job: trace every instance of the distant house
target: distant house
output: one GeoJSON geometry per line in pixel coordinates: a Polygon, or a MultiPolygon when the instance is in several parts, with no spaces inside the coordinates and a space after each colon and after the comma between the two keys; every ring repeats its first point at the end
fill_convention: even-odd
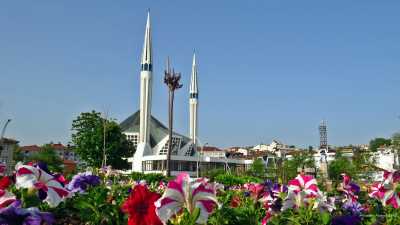
{"type": "Polygon", "coordinates": [[[200,151],[200,155],[207,157],[220,158],[225,158],[226,156],[225,151],[216,147],[210,146],[206,146],[201,148],[199,146],[198,151],[199,153],[200,151]]]}
{"type": "Polygon", "coordinates": [[[4,173],[8,175],[10,175],[14,170],[15,162],[13,158],[13,155],[18,143],[16,140],[8,138],[2,138],[0,141],[0,147],[1,151],[0,156],[0,162],[4,164],[5,164],[6,168],[4,173]]]}
{"type": "MultiPolygon", "coordinates": [[[[60,143],[56,143],[58,144],[50,144],[55,151],[56,153],[63,162],[65,170],[65,172],[71,172],[75,170],[77,166],[78,165],[83,163],[78,156],[78,155],[75,154],[73,146],[67,145],[66,146],[60,143]]],[[[41,151],[41,147],[37,145],[30,145],[26,146],[23,146],[20,148],[24,158],[25,159],[41,151]]]]}

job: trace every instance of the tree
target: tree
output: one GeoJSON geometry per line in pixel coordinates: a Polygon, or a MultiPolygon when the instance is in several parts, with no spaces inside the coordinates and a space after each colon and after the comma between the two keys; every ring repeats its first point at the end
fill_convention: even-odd
{"type": "Polygon", "coordinates": [[[356,169],[351,160],[343,156],[342,152],[338,149],[335,156],[335,158],[333,161],[329,163],[328,168],[328,174],[331,180],[335,181],[337,184],[341,179],[341,173],[345,173],[349,175],[354,178],[356,177],[356,169]]]}
{"type": "Polygon", "coordinates": [[[21,163],[24,159],[24,156],[21,150],[21,147],[17,144],[13,152],[13,160],[16,162],[20,162],[21,160],[21,163]]]}
{"type": "Polygon", "coordinates": [[[52,145],[50,144],[46,144],[42,146],[40,151],[31,155],[31,156],[26,159],[27,161],[36,162],[42,162],[47,164],[49,170],[53,172],[62,172],[63,170],[63,162],[56,152],[52,145]]]}
{"type": "Polygon", "coordinates": [[[102,165],[103,157],[103,149],[104,145],[103,140],[105,133],[105,153],[107,160],[107,164],[112,166],[113,168],[122,169],[129,168],[128,162],[124,158],[132,156],[134,151],[131,143],[127,140],[125,135],[121,131],[120,127],[115,121],[102,118],[100,113],[93,110],[94,111],[81,113],[72,123],[72,128],[73,132],[72,137],[72,141],[75,146],[75,150],[82,160],[86,161],[90,166],[99,167],[102,165]]]}
{"type": "MultiPolygon", "coordinates": [[[[298,168],[315,168],[315,162],[312,151],[306,151],[302,151],[292,155],[294,156],[289,160],[285,161],[282,171],[285,171],[286,175],[285,177],[290,180],[297,176],[298,172],[298,168]]],[[[283,181],[286,182],[286,180],[283,181]]]]}
{"type": "Polygon", "coordinates": [[[376,160],[374,156],[371,151],[366,151],[359,148],[357,148],[353,147],[353,151],[352,162],[354,166],[355,170],[361,178],[367,179],[370,180],[373,178],[372,175],[375,171],[375,167],[374,167],[376,160]]]}
{"type": "Polygon", "coordinates": [[[259,177],[264,177],[265,175],[265,165],[263,160],[259,158],[254,160],[249,171],[252,176],[259,177]]]}
{"type": "Polygon", "coordinates": [[[379,147],[384,146],[390,146],[391,144],[391,139],[379,138],[374,138],[376,139],[372,139],[369,144],[369,149],[373,152],[375,152],[379,147]]]}

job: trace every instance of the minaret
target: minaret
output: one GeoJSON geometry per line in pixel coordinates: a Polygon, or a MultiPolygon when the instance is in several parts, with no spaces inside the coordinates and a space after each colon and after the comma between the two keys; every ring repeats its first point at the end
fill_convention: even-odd
{"type": "Polygon", "coordinates": [[[198,94],[197,73],[197,67],[195,53],[193,55],[192,73],[191,75],[190,94],[190,98],[189,102],[190,108],[190,137],[192,140],[195,147],[196,147],[197,143],[198,127],[198,94]]]}
{"type": "Polygon", "coordinates": [[[144,43],[141,61],[140,84],[140,124],[139,143],[149,143],[149,125],[151,114],[151,109],[152,87],[152,52],[151,39],[150,16],[149,11],[148,14],[146,26],[144,43]]]}
{"type": "Polygon", "coordinates": [[[138,145],[136,151],[134,155],[132,167],[133,171],[142,172],[142,157],[145,155],[151,154],[150,139],[150,127],[151,111],[152,89],[152,71],[153,67],[152,62],[152,49],[150,19],[150,12],[148,11],[143,50],[141,60],[140,85],[140,124],[138,145]]]}

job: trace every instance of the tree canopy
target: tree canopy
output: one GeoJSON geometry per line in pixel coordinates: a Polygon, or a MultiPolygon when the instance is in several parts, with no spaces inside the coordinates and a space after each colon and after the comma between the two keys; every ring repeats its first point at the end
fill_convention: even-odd
{"type": "Polygon", "coordinates": [[[61,158],[60,158],[55,150],[51,144],[46,144],[42,146],[40,151],[36,153],[33,154],[26,159],[26,161],[41,162],[46,163],[50,171],[61,172],[63,171],[63,162],[61,158]]]}
{"type": "Polygon", "coordinates": [[[121,131],[120,127],[115,121],[102,118],[101,113],[94,111],[90,112],[83,112],[72,122],[72,141],[75,146],[75,150],[81,159],[88,163],[88,165],[96,167],[101,167],[103,159],[104,132],[105,134],[105,153],[107,160],[107,165],[111,165],[113,168],[122,169],[130,168],[125,158],[133,156],[133,145],[127,140],[125,135],[121,131]]]}
{"type": "Polygon", "coordinates": [[[328,174],[330,178],[331,179],[336,182],[342,181],[341,180],[341,173],[345,173],[349,175],[354,178],[357,174],[356,171],[356,167],[353,165],[352,160],[348,159],[349,158],[344,157],[340,150],[339,149],[336,153],[335,158],[332,162],[329,163],[328,170],[328,174]]]}
{"type": "Polygon", "coordinates": [[[379,138],[374,138],[376,139],[372,139],[369,144],[369,149],[374,152],[380,147],[383,146],[390,146],[391,144],[391,139],[379,138]]]}

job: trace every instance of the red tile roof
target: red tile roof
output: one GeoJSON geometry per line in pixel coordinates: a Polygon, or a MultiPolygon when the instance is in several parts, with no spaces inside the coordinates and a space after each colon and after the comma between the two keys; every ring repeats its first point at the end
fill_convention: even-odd
{"type": "Polygon", "coordinates": [[[21,149],[23,151],[40,151],[41,148],[39,146],[35,145],[31,145],[27,146],[22,146],[21,149]]]}
{"type": "Polygon", "coordinates": [[[224,151],[216,147],[210,146],[206,146],[202,148],[200,148],[200,151],[210,152],[211,151],[224,151]]]}

